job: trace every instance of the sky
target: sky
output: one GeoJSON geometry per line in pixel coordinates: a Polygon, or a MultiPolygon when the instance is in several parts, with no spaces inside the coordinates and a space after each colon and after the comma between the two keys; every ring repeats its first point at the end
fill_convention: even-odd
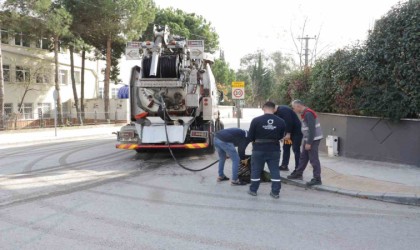
{"type": "MultiPolygon", "coordinates": [[[[365,39],[369,29],[373,28],[375,20],[386,14],[391,7],[399,2],[398,0],[298,0],[241,0],[194,0],[154,0],[159,7],[173,7],[198,14],[210,21],[218,34],[220,39],[220,47],[224,50],[225,58],[232,68],[236,69],[240,68],[240,59],[245,55],[259,50],[263,50],[268,53],[280,50],[283,54],[291,56],[298,60],[296,49],[290,32],[294,33],[293,37],[297,38],[301,36],[303,25],[306,19],[306,28],[304,34],[310,37],[318,36],[317,57],[324,56],[338,48],[344,47],[365,39]]],[[[313,51],[315,40],[309,40],[309,49],[313,51]]]]}

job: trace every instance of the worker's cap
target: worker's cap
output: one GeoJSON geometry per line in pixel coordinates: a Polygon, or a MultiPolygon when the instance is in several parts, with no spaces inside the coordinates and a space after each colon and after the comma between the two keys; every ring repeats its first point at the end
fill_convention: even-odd
{"type": "Polygon", "coordinates": [[[294,105],[295,104],[299,105],[303,105],[304,106],[305,105],[304,102],[298,99],[294,99],[296,100],[293,100],[291,104],[294,105]]]}
{"type": "Polygon", "coordinates": [[[264,109],[265,107],[275,109],[275,103],[271,102],[272,101],[267,101],[263,106],[264,109]]]}

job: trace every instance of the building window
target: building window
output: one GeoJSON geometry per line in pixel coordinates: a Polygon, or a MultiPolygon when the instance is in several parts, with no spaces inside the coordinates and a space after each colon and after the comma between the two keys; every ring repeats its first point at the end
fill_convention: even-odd
{"type": "Polygon", "coordinates": [[[49,39],[47,38],[42,38],[36,41],[36,48],[38,48],[48,50],[50,49],[51,43],[49,39]]]}
{"type": "Polygon", "coordinates": [[[76,84],[80,84],[81,82],[81,75],[80,71],[76,71],[74,72],[75,82],[76,84]]]}
{"type": "Polygon", "coordinates": [[[4,106],[4,110],[6,117],[10,116],[12,114],[13,110],[13,104],[11,103],[5,103],[4,106]]]}
{"type": "Polygon", "coordinates": [[[65,102],[63,103],[62,104],[62,114],[64,118],[66,118],[70,117],[69,115],[68,104],[69,103],[65,102]]]}
{"type": "Polygon", "coordinates": [[[9,44],[9,34],[7,30],[2,30],[0,31],[1,33],[1,43],[5,44],[9,44]]]}
{"type": "Polygon", "coordinates": [[[29,68],[25,68],[21,66],[16,66],[16,82],[29,82],[30,78],[30,72],[29,68]]]}
{"type": "Polygon", "coordinates": [[[49,75],[47,74],[38,74],[36,78],[36,82],[39,83],[48,83],[50,82],[49,75]]]}
{"type": "Polygon", "coordinates": [[[30,47],[30,40],[28,35],[21,33],[17,33],[15,37],[15,45],[23,46],[28,47],[30,47]]]}
{"type": "Polygon", "coordinates": [[[60,70],[59,75],[60,79],[60,83],[63,84],[67,85],[68,83],[68,71],[66,70],[60,70]]]}
{"type": "Polygon", "coordinates": [[[103,87],[99,87],[98,96],[98,98],[103,99],[104,97],[104,88],[103,87]]]}
{"type": "Polygon", "coordinates": [[[38,111],[42,111],[41,112],[39,115],[40,117],[42,112],[43,119],[44,118],[50,118],[51,116],[51,103],[38,103],[38,111]]]}
{"type": "Polygon", "coordinates": [[[10,66],[8,65],[3,65],[3,77],[5,82],[9,82],[10,80],[10,66]]]}
{"type": "Polygon", "coordinates": [[[118,92],[118,88],[112,88],[111,91],[111,98],[113,99],[117,99],[118,92]]]}
{"type": "Polygon", "coordinates": [[[31,103],[24,103],[22,109],[19,103],[18,108],[20,112],[23,116],[21,117],[24,119],[33,119],[33,104],[31,103]]]}

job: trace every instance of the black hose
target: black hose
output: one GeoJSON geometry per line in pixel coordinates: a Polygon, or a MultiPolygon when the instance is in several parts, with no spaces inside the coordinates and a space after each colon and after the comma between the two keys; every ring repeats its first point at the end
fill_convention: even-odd
{"type": "Polygon", "coordinates": [[[203,168],[199,169],[193,169],[186,167],[179,162],[173,153],[173,152],[170,146],[169,138],[167,129],[166,114],[166,106],[164,102],[163,98],[161,95],[163,112],[164,120],[164,124],[166,137],[168,148],[169,151],[172,157],[177,164],[179,166],[184,169],[189,171],[196,172],[202,171],[207,169],[219,162],[219,160],[217,160],[214,162],[208,165],[203,168]]]}

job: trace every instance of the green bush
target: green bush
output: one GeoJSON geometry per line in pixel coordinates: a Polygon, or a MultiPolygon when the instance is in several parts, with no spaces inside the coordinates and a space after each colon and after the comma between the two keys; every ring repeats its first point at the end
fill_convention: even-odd
{"type": "Polygon", "coordinates": [[[280,99],[289,99],[302,98],[315,109],[321,112],[328,112],[377,116],[390,118],[396,120],[403,118],[418,118],[420,114],[420,24],[420,0],[414,0],[404,3],[396,4],[386,15],[376,22],[375,27],[370,33],[365,44],[338,50],[324,59],[317,61],[312,69],[293,73],[286,77],[286,81],[279,87],[280,99]],[[287,93],[283,90],[287,88],[287,93]]]}
{"type": "Polygon", "coordinates": [[[376,22],[375,27],[367,39],[365,49],[365,67],[363,71],[363,76],[369,84],[364,89],[363,96],[364,102],[360,107],[369,115],[373,115],[387,117],[394,119],[398,119],[406,117],[413,118],[418,116],[420,112],[420,20],[420,1],[416,0],[412,0],[395,6],[382,18],[376,22]]]}

